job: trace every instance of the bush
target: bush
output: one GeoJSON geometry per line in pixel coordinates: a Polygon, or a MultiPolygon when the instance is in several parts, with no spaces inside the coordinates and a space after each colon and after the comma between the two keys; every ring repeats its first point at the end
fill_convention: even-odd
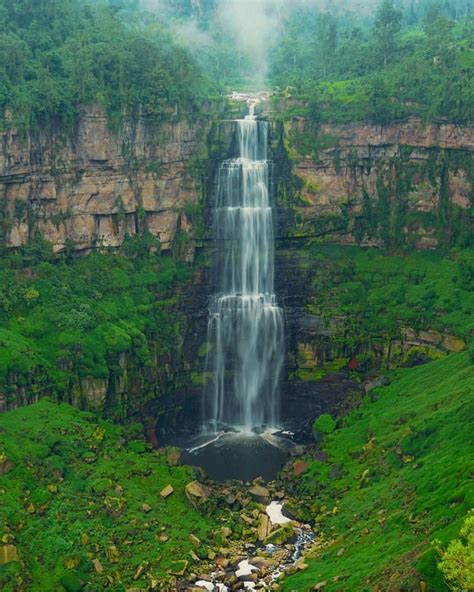
{"type": "Polygon", "coordinates": [[[336,421],[328,414],[323,414],[317,418],[313,424],[313,431],[316,441],[319,442],[322,438],[322,436],[332,433],[335,429],[336,425],[336,421]]]}
{"type": "Polygon", "coordinates": [[[448,585],[452,590],[463,591],[474,590],[474,513],[471,512],[460,531],[459,539],[453,540],[449,545],[446,551],[442,553],[442,558],[438,565],[439,568],[443,574],[448,585]]]}

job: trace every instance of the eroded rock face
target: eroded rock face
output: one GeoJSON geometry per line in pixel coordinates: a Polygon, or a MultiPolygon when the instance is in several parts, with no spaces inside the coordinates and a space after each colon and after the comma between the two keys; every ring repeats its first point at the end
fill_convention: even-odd
{"type": "MultiPolygon", "coordinates": [[[[434,248],[442,242],[449,245],[458,242],[459,225],[453,221],[462,219],[461,225],[469,225],[468,212],[472,201],[474,160],[474,127],[451,124],[423,124],[420,120],[412,119],[402,123],[384,126],[358,123],[343,125],[316,125],[304,118],[296,117],[285,123],[283,133],[274,126],[274,135],[283,137],[293,164],[292,172],[297,180],[296,198],[291,208],[298,213],[298,235],[327,231],[327,239],[342,244],[360,243],[368,245],[411,246],[418,248],[434,248]]],[[[279,191],[278,198],[282,210],[287,206],[287,193],[279,191]]],[[[279,185],[285,187],[285,181],[280,174],[279,185]]],[[[277,164],[276,171],[284,168],[277,164]]]]}
{"type": "Polygon", "coordinates": [[[200,157],[199,167],[207,157],[208,134],[212,124],[208,118],[192,119],[156,124],[144,118],[126,121],[115,131],[111,130],[105,113],[94,105],[82,113],[75,131],[66,136],[58,130],[46,129],[21,137],[14,129],[1,134],[0,169],[0,199],[4,200],[4,215],[8,222],[2,232],[5,245],[13,247],[23,246],[34,234],[39,234],[52,243],[55,252],[62,252],[67,245],[82,251],[100,247],[116,247],[122,243],[126,234],[131,235],[147,230],[160,239],[163,249],[169,248],[178,229],[183,227],[192,232],[184,213],[185,204],[197,204],[202,194],[202,181],[195,162],[200,157]]]}

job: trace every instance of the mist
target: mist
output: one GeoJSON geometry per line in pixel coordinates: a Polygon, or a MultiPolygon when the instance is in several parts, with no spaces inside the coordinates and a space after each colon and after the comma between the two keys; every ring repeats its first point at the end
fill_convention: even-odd
{"type": "MultiPolygon", "coordinates": [[[[210,20],[228,37],[229,45],[236,48],[238,61],[244,62],[255,84],[264,84],[267,77],[271,52],[282,34],[286,21],[295,10],[304,8],[322,12],[353,12],[359,15],[370,15],[380,0],[286,0],[218,0],[210,20]]],[[[213,45],[212,35],[199,26],[199,20],[204,12],[204,0],[198,0],[182,0],[184,5],[191,15],[191,20],[176,19],[176,3],[172,4],[173,0],[140,0],[142,8],[168,20],[170,29],[177,41],[199,57],[199,52],[213,45]]]]}

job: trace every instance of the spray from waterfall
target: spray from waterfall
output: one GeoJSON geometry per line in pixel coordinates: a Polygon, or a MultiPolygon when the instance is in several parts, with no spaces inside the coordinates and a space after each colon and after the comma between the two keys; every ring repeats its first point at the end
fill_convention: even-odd
{"type": "Polygon", "coordinates": [[[217,173],[214,218],[218,250],[217,272],[219,279],[218,293],[211,299],[209,310],[208,339],[211,347],[207,363],[214,380],[208,399],[206,418],[216,430],[220,424],[230,424],[247,430],[264,425],[273,427],[277,425],[279,408],[278,385],[284,354],[284,330],[283,311],[277,304],[274,292],[274,251],[273,218],[269,192],[269,163],[267,159],[268,123],[258,120],[254,114],[254,105],[250,104],[249,115],[236,122],[238,153],[237,157],[221,163],[217,173]]]}

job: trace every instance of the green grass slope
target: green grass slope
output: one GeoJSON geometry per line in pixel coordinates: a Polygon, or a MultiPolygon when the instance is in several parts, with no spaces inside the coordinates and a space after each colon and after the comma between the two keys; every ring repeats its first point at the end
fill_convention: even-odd
{"type": "Polygon", "coordinates": [[[0,575],[0,589],[38,591],[80,590],[80,581],[87,582],[86,590],[97,591],[107,588],[119,591],[131,587],[148,589],[151,585],[160,590],[175,589],[169,572],[180,571],[184,565],[177,560],[189,559],[192,546],[188,536],[192,532],[202,540],[209,539],[211,522],[192,508],[184,495],[185,484],[192,480],[191,468],[171,467],[156,453],[147,451],[143,442],[128,439],[122,428],[64,404],[56,404],[44,398],[39,403],[2,414],[0,418],[0,575]],[[19,560],[2,565],[2,549],[7,545],[15,545],[19,560]],[[170,483],[175,491],[169,498],[163,500],[159,492],[170,483]]]}
{"type": "Polygon", "coordinates": [[[312,460],[308,471],[293,485],[295,495],[304,501],[315,519],[318,537],[316,549],[308,561],[308,569],[289,577],[283,585],[284,592],[309,590],[324,581],[324,592],[357,591],[425,590],[438,592],[447,589],[436,565],[438,558],[437,547],[442,548],[458,533],[468,510],[474,506],[473,467],[472,461],[474,406],[474,368],[468,354],[461,353],[415,368],[395,371],[390,386],[378,389],[373,397],[366,397],[361,406],[344,420],[342,427],[325,437],[323,447],[328,455],[327,462],[312,460]]]}

